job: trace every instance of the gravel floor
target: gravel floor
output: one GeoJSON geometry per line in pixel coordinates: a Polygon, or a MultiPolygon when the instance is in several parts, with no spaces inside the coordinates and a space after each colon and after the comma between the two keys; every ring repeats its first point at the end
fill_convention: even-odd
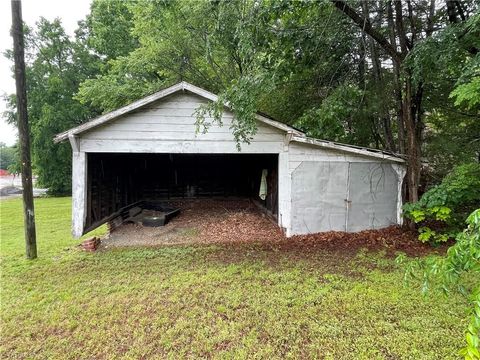
{"type": "Polygon", "coordinates": [[[125,224],[112,231],[108,237],[102,240],[101,248],[105,249],[113,247],[140,246],[153,246],[173,244],[178,244],[259,241],[273,241],[282,240],[284,237],[277,225],[248,200],[240,200],[230,201],[205,199],[174,204],[181,208],[180,214],[171,220],[167,225],[159,227],[146,227],[136,223],[125,224]]]}

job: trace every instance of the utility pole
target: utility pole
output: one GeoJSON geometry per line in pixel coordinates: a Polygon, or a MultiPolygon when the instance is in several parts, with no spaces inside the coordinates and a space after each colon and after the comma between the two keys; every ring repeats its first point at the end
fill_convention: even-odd
{"type": "Polygon", "coordinates": [[[28,121],[25,72],[24,49],[24,41],[21,0],[11,0],[12,16],[12,29],[11,33],[13,38],[16,88],[17,119],[21,154],[21,171],[23,191],[24,222],[26,249],[26,255],[28,259],[37,259],[36,235],[33,197],[30,146],[30,135],[28,121]]]}

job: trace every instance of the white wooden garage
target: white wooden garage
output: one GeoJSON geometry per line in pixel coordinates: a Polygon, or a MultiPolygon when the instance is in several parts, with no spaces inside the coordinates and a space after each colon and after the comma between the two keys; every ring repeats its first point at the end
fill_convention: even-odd
{"type": "Polygon", "coordinates": [[[163,200],[176,198],[246,197],[258,200],[277,219],[287,236],[333,230],[344,231],[355,231],[380,228],[401,223],[401,189],[405,171],[404,160],[389,153],[309,138],[298,130],[258,114],[258,130],[250,144],[243,144],[239,152],[230,127],[234,115],[226,107],[222,118],[223,126],[213,123],[206,134],[196,132],[195,111],[201,104],[218,99],[216,95],[188,83],[182,82],[57,135],[55,141],[69,140],[73,150],[72,192],[73,196],[73,235],[77,237],[112,219],[120,211],[142,200],[163,200]],[[264,172],[267,176],[267,194],[265,199],[259,200],[259,188],[264,172]]]}

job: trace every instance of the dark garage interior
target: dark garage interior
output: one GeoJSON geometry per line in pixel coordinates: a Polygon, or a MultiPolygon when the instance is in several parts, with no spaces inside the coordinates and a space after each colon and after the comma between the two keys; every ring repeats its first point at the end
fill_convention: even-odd
{"type": "Polygon", "coordinates": [[[93,229],[100,223],[106,222],[119,215],[122,210],[140,202],[165,202],[178,199],[230,199],[234,198],[249,199],[264,208],[266,212],[275,217],[277,213],[278,165],[278,154],[136,154],[114,153],[88,153],[87,204],[86,229],[93,229]],[[267,169],[267,194],[265,200],[260,199],[259,192],[263,169],[267,169]]]}

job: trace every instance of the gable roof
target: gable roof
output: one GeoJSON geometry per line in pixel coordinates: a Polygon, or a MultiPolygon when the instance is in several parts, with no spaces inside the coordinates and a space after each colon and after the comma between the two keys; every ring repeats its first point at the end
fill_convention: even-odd
{"type": "MultiPolygon", "coordinates": [[[[125,106],[100,116],[78,126],[58,134],[53,138],[56,143],[68,139],[69,136],[75,136],[99,126],[103,125],[123,115],[130,113],[156,101],[178,92],[189,92],[209,100],[214,101],[218,101],[218,96],[212,93],[184,81],[181,82],[138,100],[125,106]]],[[[302,132],[292,127],[257,113],[257,120],[261,122],[279,129],[286,132],[290,132],[295,134],[302,135],[302,132]]],[[[229,107],[227,103],[226,105],[227,109],[229,107]]]]}
{"type": "Polygon", "coordinates": [[[300,136],[293,135],[292,140],[293,141],[323,148],[345,152],[364,156],[377,158],[385,160],[388,160],[400,163],[405,163],[405,160],[394,153],[377,149],[367,148],[369,147],[363,147],[335,142],[317,139],[305,136],[306,135],[300,136]]]}
{"type": "MultiPolygon", "coordinates": [[[[159,91],[127,105],[93,119],[85,123],[58,134],[54,138],[54,142],[58,143],[69,138],[74,137],[84,132],[103,125],[124,115],[132,112],[168,96],[178,92],[189,92],[211,101],[218,101],[218,96],[210,92],[184,81],[159,91]]],[[[256,113],[256,117],[258,121],[276,128],[290,134],[290,141],[308,144],[314,146],[346,152],[360,155],[388,160],[400,163],[405,163],[403,159],[392,153],[380,150],[339,143],[316,139],[308,137],[301,131],[283,123],[277,121],[260,113],[256,113]]],[[[228,108],[229,104],[224,104],[228,108]]]]}

